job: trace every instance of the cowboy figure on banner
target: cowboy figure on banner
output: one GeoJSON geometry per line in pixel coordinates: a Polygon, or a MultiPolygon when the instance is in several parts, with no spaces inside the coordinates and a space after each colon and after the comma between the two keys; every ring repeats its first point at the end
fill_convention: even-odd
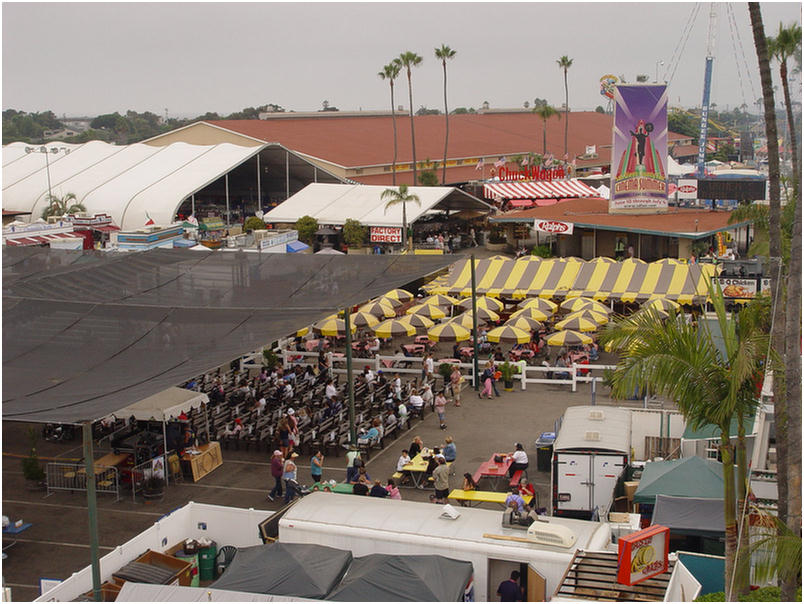
{"type": "Polygon", "coordinates": [[[664,180],[665,174],[661,160],[649,137],[654,128],[653,124],[641,119],[637,122],[636,131],[630,130],[631,140],[621,157],[618,167],[617,174],[617,179],[635,176],[653,176],[664,180]]]}

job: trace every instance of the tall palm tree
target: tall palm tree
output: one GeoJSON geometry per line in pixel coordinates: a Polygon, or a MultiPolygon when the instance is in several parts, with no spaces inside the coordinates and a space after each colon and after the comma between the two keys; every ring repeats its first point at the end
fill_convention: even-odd
{"type": "Polygon", "coordinates": [[[418,184],[417,177],[416,153],[413,104],[412,95],[411,68],[421,64],[424,58],[411,51],[405,51],[394,61],[406,69],[409,95],[409,112],[411,131],[412,154],[413,176],[413,185],[418,184]]]}
{"type": "Polygon", "coordinates": [[[388,80],[390,87],[390,97],[393,129],[394,141],[394,151],[392,167],[392,184],[396,186],[396,169],[398,145],[397,144],[397,131],[395,117],[394,84],[394,80],[398,77],[401,67],[396,61],[393,61],[384,66],[377,76],[384,80],[388,80]]]}
{"type": "Polygon", "coordinates": [[[785,102],[790,140],[790,146],[792,157],[794,190],[796,199],[800,201],[800,160],[798,154],[798,143],[789,88],[787,59],[794,56],[800,60],[801,52],[801,26],[795,22],[786,28],[780,23],[777,37],[768,39],[768,53],[779,62],[780,78],[782,83],[785,102]]]}
{"type": "Polygon", "coordinates": [[[729,318],[719,288],[716,293],[710,286],[710,295],[723,339],[724,355],[720,350],[707,322],[702,320],[699,325],[689,324],[679,315],[662,322],[652,313],[639,313],[609,324],[601,335],[601,341],[620,353],[619,362],[611,377],[612,394],[623,397],[638,387],[666,396],[675,402],[684,415],[688,425],[696,429],[708,424],[715,425],[720,433],[720,451],[724,482],[725,556],[725,583],[728,596],[732,596],[732,578],[738,555],[736,490],[737,485],[743,498],[747,471],[746,457],[738,445],[737,458],[739,463],[737,484],[734,472],[735,452],[730,439],[731,422],[736,419],[740,433],[744,435],[744,420],[755,412],[754,383],[763,368],[768,339],[750,313],[729,318]]]}
{"type": "Polygon", "coordinates": [[[384,210],[386,211],[391,207],[400,203],[402,204],[403,234],[403,247],[407,250],[407,233],[408,229],[406,213],[406,206],[407,202],[415,202],[420,206],[420,199],[417,194],[408,193],[408,184],[402,184],[396,189],[385,189],[381,195],[381,200],[388,200],[384,210]]]}
{"type": "Polygon", "coordinates": [[[547,120],[556,115],[560,120],[560,113],[552,105],[545,104],[533,109],[534,113],[543,119],[543,155],[547,155],[546,136],[546,124],[547,120]]]}
{"type": "Polygon", "coordinates": [[[568,102],[568,87],[567,78],[568,70],[572,65],[574,61],[565,55],[556,60],[559,68],[563,70],[564,76],[565,98],[565,123],[564,146],[564,154],[568,160],[568,113],[569,109],[568,102]]]}
{"type": "Polygon", "coordinates": [[[447,60],[452,59],[457,52],[446,45],[442,44],[441,48],[435,48],[435,57],[442,62],[444,82],[444,95],[445,117],[445,138],[444,157],[442,167],[442,184],[446,184],[446,168],[448,148],[449,126],[449,114],[447,102],[447,60]]]}
{"type": "MultiPolygon", "coordinates": [[[[766,138],[768,142],[769,230],[769,245],[771,290],[774,302],[773,313],[773,326],[771,336],[772,348],[780,357],[784,356],[786,335],[784,305],[779,294],[783,281],[781,255],[781,210],[779,186],[780,180],[778,134],[776,121],[774,92],[769,60],[769,51],[760,6],[758,2],[749,2],[749,10],[762,87],[766,138]]],[[[789,402],[786,392],[782,392],[778,381],[775,387],[774,406],[777,460],[778,516],[783,523],[788,524],[789,484],[790,469],[789,458],[789,402]]],[[[782,601],[789,601],[795,598],[795,582],[782,580],[780,584],[782,601]]],[[[785,359],[786,366],[793,359],[785,359]]],[[[793,513],[800,516],[800,508],[793,513]]],[[[800,400],[792,403],[800,406],[800,400]]]]}
{"type": "Polygon", "coordinates": [[[77,202],[77,196],[73,193],[68,193],[60,198],[49,193],[46,197],[48,204],[44,209],[42,213],[42,218],[46,220],[52,216],[61,216],[86,211],[85,206],[81,203],[77,202]]]}

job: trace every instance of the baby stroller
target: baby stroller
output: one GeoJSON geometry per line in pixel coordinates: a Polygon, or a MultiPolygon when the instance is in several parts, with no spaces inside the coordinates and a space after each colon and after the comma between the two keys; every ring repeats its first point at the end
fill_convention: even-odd
{"type": "Polygon", "coordinates": [[[288,499],[292,500],[298,495],[299,498],[303,497],[309,494],[311,491],[307,486],[301,485],[298,481],[294,480],[287,480],[286,484],[288,491],[292,490],[292,493],[288,499]]]}

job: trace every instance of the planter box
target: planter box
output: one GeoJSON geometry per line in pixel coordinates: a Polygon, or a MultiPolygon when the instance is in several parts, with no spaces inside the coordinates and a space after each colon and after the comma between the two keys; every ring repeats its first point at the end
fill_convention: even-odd
{"type": "Polygon", "coordinates": [[[501,244],[489,243],[488,240],[485,244],[485,248],[490,251],[499,252],[505,251],[508,247],[508,243],[499,243],[501,244]]]}
{"type": "Polygon", "coordinates": [[[372,251],[372,248],[366,247],[347,247],[347,255],[370,255],[372,251]]]}

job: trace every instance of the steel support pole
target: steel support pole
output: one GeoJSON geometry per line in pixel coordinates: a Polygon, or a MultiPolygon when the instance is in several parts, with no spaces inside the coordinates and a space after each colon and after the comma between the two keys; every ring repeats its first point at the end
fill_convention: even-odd
{"type": "Polygon", "coordinates": [[[346,349],[347,375],[347,386],[349,410],[350,445],[356,446],[357,442],[355,420],[354,385],[353,377],[352,358],[350,314],[350,307],[344,307],[344,318],[346,349]]]}
{"type": "Polygon", "coordinates": [[[229,185],[228,172],[225,176],[225,190],[226,206],[227,228],[230,224],[230,208],[229,189],[229,185]]]}
{"type": "Polygon", "coordinates": [[[476,392],[479,388],[479,375],[478,352],[478,337],[477,314],[476,278],[475,269],[475,255],[471,253],[471,277],[472,299],[473,327],[473,357],[474,385],[476,392]]]}
{"type": "Polygon", "coordinates": [[[195,216],[195,198],[194,194],[192,195],[191,196],[191,215],[195,216]]]}
{"type": "Polygon", "coordinates": [[[262,210],[261,183],[261,174],[260,157],[259,152],[256,157],[257,167],[256,172],[257,177],[256,181],[257,189],[257,210],[262,210]]]}
{"type": "Polygon", "coordinates": [[[166,486],[169,485],[169,481],[168,458],[167,442],[166,431],[166,421],[163,415],[162,423],[163,435],[163,464],[165,476],[165,482],[166,486]]]}
{"type": "Polygon", "coordinates": [[[285,170],[286,184],[286,198],[287,200],[290,196],[289,189],[289,153],[287,150],[286,152],[285,170]]]}
{"type": "MultiPolygon", "coordinates": [[[[49,167],[49,159],[48,157],[49,151],[46,146],[45,148],[46,168],[48,188],[48,200],[49,204],[52,204],[52,198],[51,181],[49,167]]],[[[66,204],[64,209],[66,212],[66,204]]]]}
{"type": "Polygon", "coordinates": [[[99,556],[99,548],[97,518],[97,506],[92,439],[92,422],[87,422],[82,425],[83,451],[85,466],[87,490],[87,501],[89,528],[91,564],[93,595],[95,601],[102,601],[99,556]]]}

